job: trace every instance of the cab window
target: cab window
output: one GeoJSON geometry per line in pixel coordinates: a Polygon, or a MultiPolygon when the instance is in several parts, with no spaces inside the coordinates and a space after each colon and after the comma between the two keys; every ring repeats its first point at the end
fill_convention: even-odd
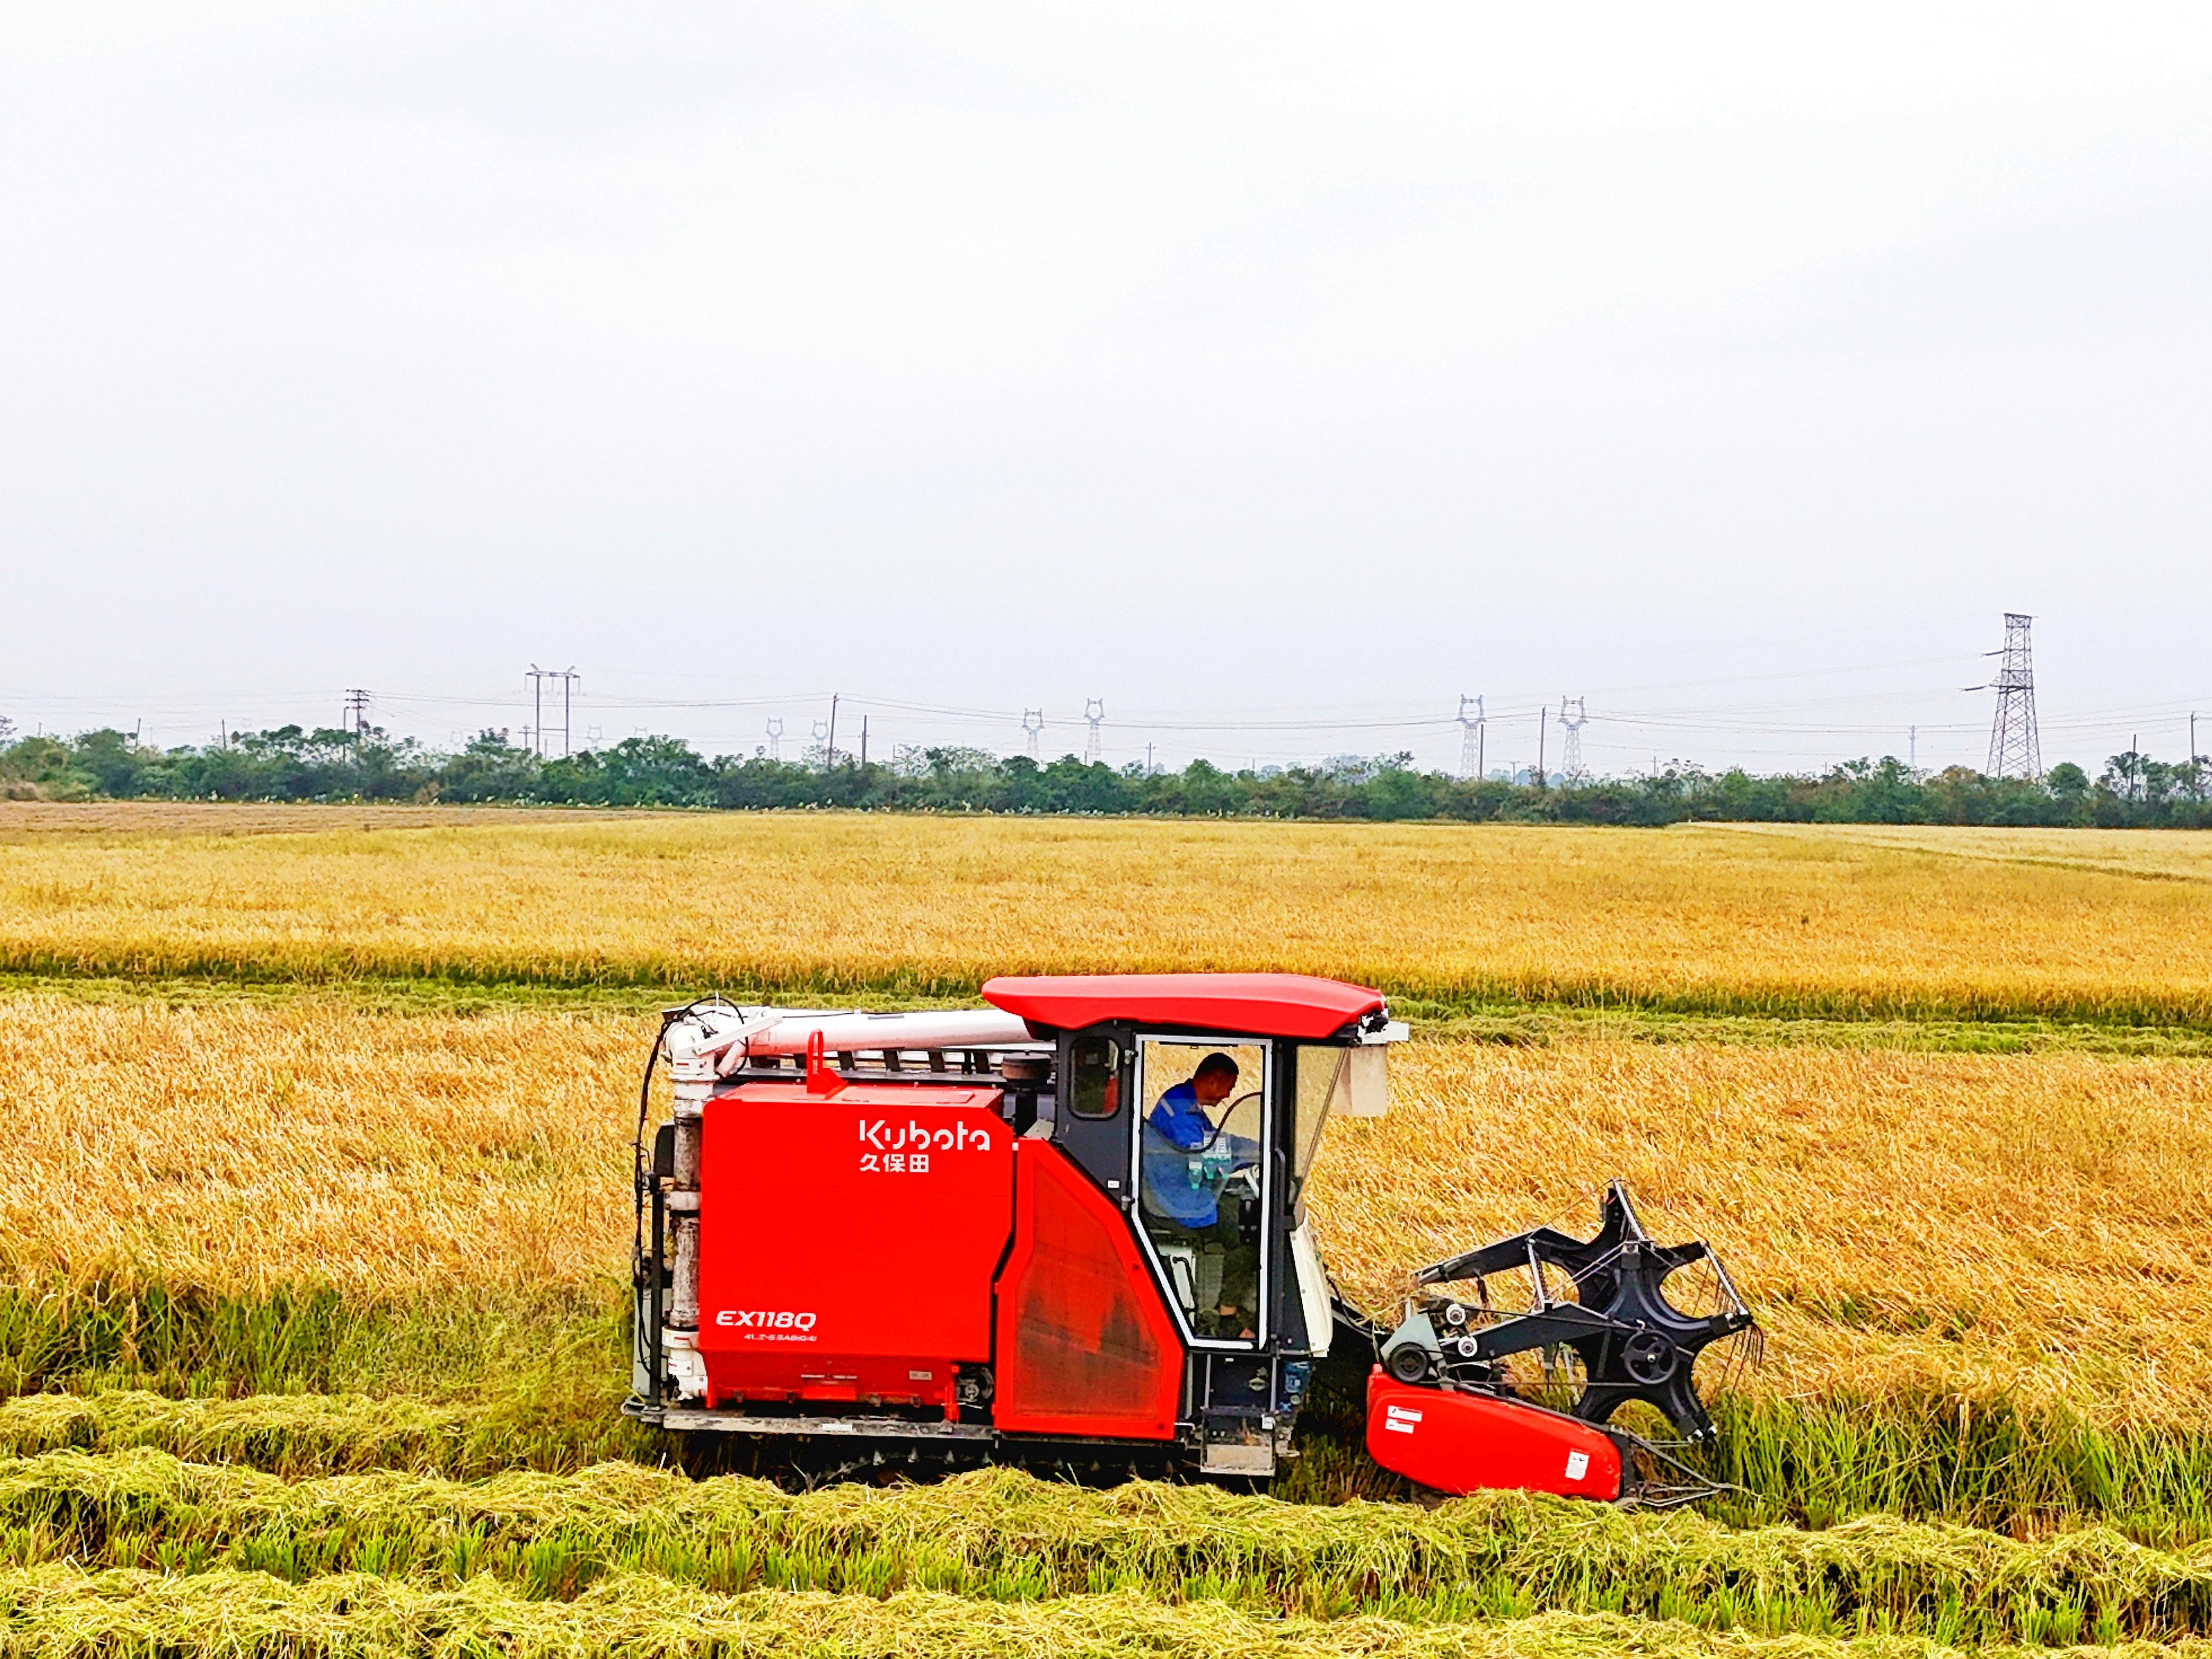
{"type": "Polygon", "coordinates": [[[1140,1043],[1141,1115],[1138,1135],[1139,1213],[1148,1239],[1194,1335],[1211,1340],[1249,1342],[1258,1337],[1264,1184],[1266,1049],[1260,1042],[1146,1038],[1140,1043]]]}
{"type": "Polygon", "coordinates": [[[1070,1112],[1074,1116],[1089,1119],[1111,1118],[1119,1109],[1121,1088],[1121,1068],[1124,1056],[1120,1042],[1102,1034],[1075,1036],[1070,1047],[1070,1072],[1067,1091],[1070,1112]]]}

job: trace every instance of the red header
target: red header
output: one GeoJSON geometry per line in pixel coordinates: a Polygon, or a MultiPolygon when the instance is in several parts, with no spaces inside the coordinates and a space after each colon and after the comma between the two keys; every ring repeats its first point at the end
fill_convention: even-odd
{"type": "Polygon", "coordinates": [[[990,1004],[1038,1026],[1074,1030],[1108,1020],[1200,1028],[1245,1035],[1314,1039],[1332,1036],[1350,1023],[1383,1007],[1383,996],[1373,989],[1316,976],[1279,973],[1188,973],[1182,974],[1016,976],[996,977],[982,986],[982,995],[990,1004]]]}

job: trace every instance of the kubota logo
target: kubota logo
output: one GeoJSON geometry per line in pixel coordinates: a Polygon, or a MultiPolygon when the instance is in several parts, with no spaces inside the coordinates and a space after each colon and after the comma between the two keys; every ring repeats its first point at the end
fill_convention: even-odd
{"type": "Polygon", "coordinates": [[[961,1121],[950,1127],[932,1128],[913,1121],[894,1131],[887,1121],[858,1120],[860,1143],[878,1152],[963,1152],[971,1148],[988,1149],[991,1142],[988,1129],[961,1121]]]}
{"type": "Polygon", "coordinates": [[[796,1312],[789,1310],[726,1310],[716,1313],[714,1322],[717,1326],[728,1328],[784,1330],[811,1332],[817,1323],[817,1315],[813,1312],[796,1312]]]}

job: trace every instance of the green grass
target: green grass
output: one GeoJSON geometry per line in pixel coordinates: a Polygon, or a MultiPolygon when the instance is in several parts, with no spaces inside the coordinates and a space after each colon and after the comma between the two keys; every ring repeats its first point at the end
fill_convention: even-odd
{"type": "Polygon", "coordinates": [[[492,1382],[547,1382],[546,1371],[561,1371],[560,1383],[573,1387],[580,1376],[604,1372],[623,1388],[627,1325],[622,1301],[602,1294],[550,1292],[532,1298],[483,1296],[387,1303],[351,1299],[312,1283],[249,1295],[231,1295],[189,1285],[173,1287],[151,1276],[134,1284],[101,1283],[47,1292],[0,1288],[0,1395],[138,1386],[179,1395],[361,1391],[477,1397],[492,1382]]]}
{"type": "Polygon", "coordinates": [[[1870,1513],[1928,1517],[2029,1534],[2099,1521],[2139,1540],[2191,1545],[2212,1539],[2212,1437],[2154,1426],[2100,1427],[2057,1409],[2022,1410],[2007,1399],[1931,1395],[1808,1401],[1769,1395],[1729,1396],[1715,1403],[1719,1437],[1712,1472],[1740,1490],[1708,1503],[1707,1512],[1745,1525],[1781,1522],[1816,1529],[1870,1513]]]}
{"type": "MultiPolygon", "coordinates": [[[[274,1408],[280,1457],[307,1460],[275,1466],[313,1470],[417,1463],[459,1473],[511,1468],[571,1469],[608,1457],[659,1458],[666,1444],[618,1414],[629,1387],[627,1315],[602,1298],[552,1296],[527,1305],[470,1301],[388,1304],[349,1303],[327,1288],[306,1287],[247,1298],[152,1284],[50,1293],[0,1291],[0,1423],[34,1425],[67,1400],[75,1429],[103,1444],[155,1443],[196,1455],[195,1413],[229,1411],[238,1425],[274,1408]],[[433,1411],[447,1429],[415,1450],[386,1440],[386,1412],[433,1411]]],[[[13,1426],[0,1429],[0,1444],[18,1445],[13,1426]]]]}
{"type": "MultiPolygon", "coordinates": [[[[619,1416],[629,1378],[625,1315],[618,1303],[576,1297],[525,1308],[453,1304],[357,1305],[313,1288],[246,1300],[151,1286],[43,1297],[0,1291],[0,1375],[21,1398],[0,1402],[0,1445],[22,1452],[66,1444],[109,1449],[149,1444],[187,1456],[220,1455],[299,1474],[389,1465],[471,1475],[512,1468],[568,1472],[608,1457],[659,1463],[675,1455],[675,1443],[619,1416]],[[436,1413],[437,1433],[416,1427],[407,1412],[436,1413]]],[[[2099,1427],[2057,1409],[2024,1410],[2004,1398],[1936,1395],[1803,1400],[1756,1394],[1725,1395],[1715,1403],[1722,1433],[1711,1471],[1738,1489],[1708,1503],[1708,1513],[1736,1523],[1826,1527],[1873,1512],[1960,1522],[2028,1535],[2094,1521],[2146,1541],[2179,1545],[2212,1538],[2212,1437],[2163,1426],[2099,1427]]],[[[1278,1484],[1285,1496],[1320,1504],[1403,1492],[1359,1452],[1358,1407],[1339,1389],[1320,1389],[1301,1428],[1305,1454],[1278,1484]]]]}
{"type": "Polygon", "coordinates": [[[1770,1635],[1899,1634],[1972,1645],[2172,1638],[2212,1632],[2212,1552],[2151,1550],[2098,1527],[2027,1542],[1984,1530],[1870,1517],[1817,1533],[1790,1528],[1734,1529],[1692,1514],[1639,1514],[1560,1499],[1488,1493],[1428,1509],[1396,1504],[1311,1508],[1198,1486],[1133,1483],[1108,1491],[1080,1491],[1005,1469],[879,1489],[845,1484],[799,1495],[738,1477],[701,1481],[629,1465],[603,1465],[568,1477],[514,1473],[467,1483],[391,1471],[299,1481],[141,1450],[109,1454],[58,1452],[0,1463],[0,1563],[21,1571],[55,1565],[179,1573],[259,1572],[293,1584],[362,1573],[439,1590],[486,1575],[530,1600],[573,1600],[596,1584],[642,1576],[717,1595],[772,1589],[880,1597],[921,1590],[991,1603],[1127,1595],[1166,1606],[1220,1601],[1252,1614],[1442,1623],[1589,1613],[1770,1635]]]}
{"type": "MultiPolygon", "coordinates": [[[[456,998],[506,996],[519,991],[634,998],[641,1006],[717,991],[739,1000],[813,1004],[826,1000],[888,1006],[974,1001],[982,977],[972,969],[852,968],[768,971],[751,967],[726,973],[678,960],[612,961],[596,956],[559,958],[530,956],[357,961],[341,955],[275,963],[257,951],[167,943],[105,954],[90,944],[63,951],[36,945],[0,945],[0,975],[15,985],[103,981],[264,988],[375,988],[378,993],[456,998]]],[[[1589,1014],[1679,1016],[1718,1019],[2083,1026],[2212,1033],[2212,1015],[2200,994],[2083,994],[2065,990],[1868,992],[1843,988],[1745,991],[1725,986],[1633,989],[1600,976],[1559,976],[1534,988],[1488,974],[1374,975],[1354,963],[1342,971],[1371,981],[1404,1006],[1438,1016],[1482,1016],[1538,1008],[1589,1014]]]]}

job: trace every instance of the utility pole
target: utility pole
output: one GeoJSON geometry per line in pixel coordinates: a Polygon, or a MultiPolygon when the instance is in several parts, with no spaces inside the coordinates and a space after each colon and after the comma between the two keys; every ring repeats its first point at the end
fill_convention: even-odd
{"type": "Polygon", "coordinates": [[[1033,761],[1039,759],[1039,741],[1043,725],[1042,712],[1041,708],[1032,710],[1025,708],[1022,717],[1022,727],[1025,734],[1027,757],[1033,761]]]}
{"type": "Polygon", "coordinates": [[[1541,706],[1540,709],[1540,735],[1539,758],[1535,778],[1536,786],[1540,790],[1547,787],[1548,783],[1545,763],[1546,726],[1548,711],[1547,706],[1541,706]]]}
{"type": "Polygon", "coordinates": [[[1917,725],[1908,726],[1908,750],[1909,754],[1908,767],[1909,773],[1917,780],[1917,725]]]}
{"type": "Polygon", "coordinates": [[[2019,613],[2005,613],[2006,639],[2002,651],[1990,653],[2002,658],[1996,678],[1984,689],[1995,690],[1997,694],[1988,760],[1988,775],[1993,777],[2012,775],[2032,781],[2042,777],[2033,689],[2030,635],[2031,616],[2019,613]]]}
{"type": "Polygon", "coordinates": [[[367,689],[349,688],[346,692],[340,728],[342,732],[350,732],[357,738],[366,732],[366,718],[371,694],[367,689]]]}
{"type": "Polygon", "coordinates": [[[868,717],[864,714],[860,751],[860,763],[864,769],[867,763],[868,734],[868,717]]]}
{"type": "Polygon", "coordinates": [[[1089,724],[1089,731],[1084,759],[1086,765],[1098,763],[1102,758],[1100,728],[1104,711],[1103,698],[1085,698],[1085,718],[1089,724]]]}
{"type": "Polygon", "coordinates": [[[839,696],[833,694],[827,730],[827,739],[824,764],[826,769],[833,766],[835,762],[835,735],[839,696]]]}
{"type": "Polygon", "coordinates": [[[1148,777],[1154,775],[1153,756],[1155,745],[1153,742],[1148,741],[1146,746],[1146,774],[1148,777]]]}
{"type": "Polygon", "coordinates": [[[1571,719],[1568,713],[1569,700],[1562,694],[1563,754],[1563,779],[1571,785],[1580,781],[1583,774],[1579,732],[1587,720],[1585,699],[1575,698],[1576,714],[1571,719]]]}
{"type": "Polygon", "coordinates": [[[1484,722],[1483,697],[1479,695],[1471,698],[1463,694],[1460,696],[1457,720],[1462,727],[1462,748],[1461,760],[1461,774],[1463,779],[1471,777],[1479,780],[1482,775],[1483,726],[1484,722]],[[1470,702],[1474,705],[1474,714],[1470,720],[1468,711],[1470,702]]]}

